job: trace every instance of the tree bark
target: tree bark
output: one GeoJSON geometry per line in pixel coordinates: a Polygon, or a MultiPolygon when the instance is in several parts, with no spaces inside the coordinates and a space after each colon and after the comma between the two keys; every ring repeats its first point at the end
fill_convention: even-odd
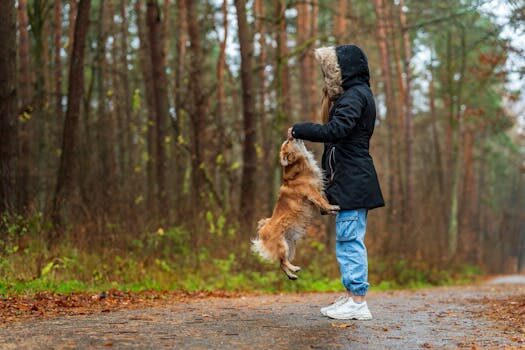
{"type": "Polygon", "coordinates": [[[285,15],[286,5],[286,0],[275,0],[275,5],[277,22],[276,29],[276,40],[277,44],[276,53],[276,83],[278,111],[277,119],[283,119],[288,117],[291,113],[291,102],[290,87],[288,63],[287,57],[288,53],[286,19],[285,15]]]}
{"type": "Polygon", "coordinates": [[[28,27],[27,0],[18,0],[18,16],[19,38],[19,59],[20,71],[19,80],[19,93],[22,109],[26,109],[30,105],[31,101],[32,80],[30,70],[30,49],[28,27]]]}
{"type": "Polygon", "coordinates": [[[256,119],[254,110],[253,87],[252,78],[253,74],[252,67],[253,52],[252,37],[248,26],[246,12],[246,4],[245,0],[235,0],[235,4],[237,13],[238,31],[241,55],[241,69],[242,91],[244,141],[243,144],[243,163],[241,189],[240,206],[243,227],[246,234],[251,232],[249,229],[254,226],[255,196],[256,153],[255,147],[256,137],[256,119]]]}
{"type": "Polygon", "coordinates": [[[144,15],[141,1],[136,1],[134,7],[136,14],[138,34],[140,42],[139,60],[143,78],[147,109],[147,116],[145,121],[146,129],[146,147],[147,151],[146,164],[146,190],[148,207],[153,211],[155,215],[158,213],[156,191],[156,181],[154,161],[155,147],[155,132],[154,128],[155,122],[154,118],[155,114],[155,103],[153,83],[150,53],[151,52],[148,38],[146,25],[144,23],[144,15]]]}
{"type": "MultiPolygon", "coordinates": [[[[274,4],[275,8],[275,16],[276,20],[274,29],[277,46],[275,52],[275,84],[277,111],[274,126],[271,131],[273,137],[284,128],[284,123],[290,118],[292,107],[292,97],[290,93],[290,84],[288,62],[287,29],[285,13],[286,9],[286,0],[275,0],[274,4]]],[[[280,166],[277,155],[278,149],[278,144],[273,143],[269,148],[270,152],[267,157],[267,168],[272,169],[267,176],[267,199],[268,203],[273,203],[275,198],[276,190],[276,181],[280,173],[280,166]]],[[[271,215],[271,207],[268,214],[271,215]]]]}
{"type": "Polygon", "coordinates": [[[11,210],[16,209],[16,176],[17,142],[16,128],[17,114],[16,64],[17,47],[16,44],[16,22],[15,1],[1,1],[0,6],[0,46],[0,159],[0,214],[11,210]]]}
{"type": "Polygon", "coordinates": [[[348,19],[347,21],[348,9],[349,0],[339,0],[334,11],[333,16],[333,28],[332,32],[335,38],[336,43],[339,44],[343,43],[346,39],[348,34],[347,33],[348,19]]]}
{"type": "Polygon", "coordinates": [[[403,48],[404,91],[403,97],[404,123],[405,165],[405,184],[404,188],[405,206],[403,212],[404,217],[403,222],[404,225],[403,232],[410,232],[411,220],[410,216],[413,212],[413,194],[414,188],[413,183],[412,164],[413,150],[412,143],[413,128],[412,113],[412,98],[411,94],[412,82],[412,75],[410,61],[411,63],[412,53],[410,34],[408,30],[407,21],[405,13],[405,5],[404,0],[399,0],[399,15],[402,34],[403,48]]]}
{"type": "Polygon", "coordinates": [[[300,108],[301,112],[301,119],[312,120],[312,121],[321,122],[318,107],[319,96],[316,96],[316,85],[314,79],[316,71],[312,48],[315,42],[315,38],[317,31],[317,1],[311,2],[297,2],[297,47],[301,48],[302,52],[299,58],[300,76],[300,82],[305,95],[304,99],[301,100],[300,108]]]}
{"type": "Polygon", "coordinates": [[[462,183],[461,204],[459,212],[459,226],[461,251],[462,255],[461,260],[473,264],[478,263],[477,258],[477,250],[479,245],[478,236],[475,231],[476,207],[475,208],[476,182],[474,168],[474,128],[470,126],[466,126],[464,131],[462,140],[463,144],[463,165],[464,169],[462,183]]]}
{"type": "Polygon", "coordinates": [[[186,50],[186,44],[188,39],[187,30],[187,17],[186,4],[185,0],[177,1],[177,13],[178,17],[176,23],[176,37],[177,37],[175,66],[174,72],[175,76],[175,81],[174,98],[176,115],[178,128],[181,129],[181,122],[183,107],[182,109],[184,93],[183,92],[183,85],[184,69],[186,50]]]}
{"type": "Polygon", "coordinates": [[[223,122],[225,101],[226,101],[224,74],[226,65],[226,46],[228,35],[228,23],[227,0],[223,0],[221,7],[221,12],[223,20],[222,25],[224,32],[223,37],[219,44],[219,56],[217,62],[216,70],[217,84],[217,105],[216,112],[218,124],[219,138],[223,142],[223,122]]]}
{"type": "Polygon", "coordinates": [[[125,132],[126,141],[122,153],[124,159],[124,166],[123,173],[132,173],[134,166],[133,153],[134,155],[133,138],[133,134],[131,130],[133,123],[133,119],[131,95],[128,64],[128,29],[129,23],[127,18],[126,9],[127,0],[120,0],[119,8],[122,21],[120,28],[121,36],[120,44],[121,42],[120,63],[121,69],[123,70],[123,74],[121,74],[121,89],[123,90],[124,100],[123,102],[124,106],[124,123],[126,127],[120,132],[125,132]]]}
{"type": "Polygon", "coordinates": [[[392,247],[388,247],[394,238],[399,239],[398,224],[399,220],[396,218],[399,208],[401,193],[395,174],[399,175],[398,160],[396,153],[398,149],[397,144],[397,135],[396,120],[397,112],[390,61],[391,57],[390,50],[388,44],[388,37],[386,27],[386,20],[383,0],[374,0],[374,4],[376,16],[377,40],[379,50],[383,83],[387,110],[386,120],[388,129],[388,161],[389,165],[388,174],[388,186],[389,192],[388,201],[389,203],[387,224],[393,232],[389,237],[389,242],[385,242],[387,247],[384,249],[388,251],[392,247]]]}
{"type": "Polygon", "coordinates": [[[33,192],[30,185],[31,169],[31,160],[30,141],[32,138],[32,129],[34,118],[32,118],[33,111],[32,100],[32,81],[30,53],[30,46],[28,29],[29,25],[27,4],[27,0],[18,0],[18,7],[19,48],[19,75],[18,79],[19,85],[19,108],[23,111],[21,121],[18,126],[19,160],[18,168],[19,172],[17,182],[18,201],[21,207],[25,207],[29,205],[30,197],[29,193],[33,192]]]}
{"type": "MultiPolygon", "coordinates": [[[[104,174],[101,179],[101,194],[102,196],[100,205],[106,213],[111,209],[108,205],[115,195],[117,184],[117,158],[115,152],[115,148],[117,144],[116,131],[117,133],[115,106],[116,102],[112,101],[114,93],[108,93],[115,90],[115,85],[111,78],[114,74],[108,74],[112,68],[106,56],[109,33],[111,33],[112,19],[113,9],[111,5],[111,0],[101,0],[99,4],[98,33],[97,71],[96,78],[98,86],[98,118],[96,135],[98,139],[97,143],[99,148],[99,156],[101,160],[101,170],[100,174],[104,174]]],[[[111,56],[116,57],[113,52],[111,56]]]]}
{"type": "Polygon", "coordinates": [[[165,60],[163,51],[162,34],[162,22],[161,18],[160,7],[157,0],[149,0],[147,3],[147,19],[149,31],[150,55],[153,81],[155,108],[156,115],[155,120],[156,152],[155,162],[156,166],[157,195],[157,199],[160,215],[165,219],[168,214],[168,208],[166,188],[166,154],[164,141],[165,137],[165,126],[169,119],[169,106],[167,86],[167,81],[165,69],[165,60]]]}
{"type": "Polygon", "coordinates": [[[68,106],[65,117],[60,162],[52,212],[52,220],[54,224],[60,226],[62,223],[61,210],[64,204],[71,195],[74,181],[77,175],[77,166],[78,127],[80,116],[80,104],[83,93],[84,77],[83,67],[87,33],[89,25],[90,0],[79,0],[78,5],[78,12],[75,24],[73,47],[69,73],[68,96],[68,106]]]}
{"type": "Polygon", "coordinates": [[[55,1],[54,8],[54,57],[55,99],[56,117],[60,123],[62,119],[62,92],[61,51],[62,47],[61,43],[62,29],[62,24],[61,13],[62,9],[61,5],[61,1],[55,1]]]}
{"type": "Polygon", "coordinates": [[[198,210],[203,208],[203,204],[205,178],[203,170],[204,162],[203,146],[201,142],[205,127],[206,105],[206,97],[204,96],[203,73],[204,69],[203,64],[203,54],[201,45],[202,41],[200,32],[201,28],[197,19],[197,14],[195,1],[190,0],[186,0],[185,7],[187,14],[188,35],[191,43],[189,51],[192,63],[189,68],[189,75],[191,78],[189,82],[190,97],[193,102],[189,110],[191,116],[190,120],[192,127],[192,142],[193,146],[191,158],[192,162],[192,179],[193,191],[194,209],[198,210]]]}

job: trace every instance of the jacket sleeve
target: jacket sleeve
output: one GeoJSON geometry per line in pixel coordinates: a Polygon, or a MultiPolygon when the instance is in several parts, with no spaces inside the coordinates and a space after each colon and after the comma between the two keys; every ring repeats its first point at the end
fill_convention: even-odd
{"type": "Polygon", "coordinates": [[[347,136],[355,126],[361,115],[362,111],[365,106],[366,100],[364,96],[356,89],[350,89],[337,101],[332,119],[327,124],[320,124],[308,122],[298,123],[293,126],[292,131],[292,136],[298,139],[302,139],[314,142],[318,142],[333,143],[347,136]]]}

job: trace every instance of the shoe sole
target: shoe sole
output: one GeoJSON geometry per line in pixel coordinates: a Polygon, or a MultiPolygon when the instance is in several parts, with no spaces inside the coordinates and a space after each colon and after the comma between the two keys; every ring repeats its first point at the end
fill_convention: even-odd
{"type": "Polygon", "coordinates": [[[363,316],[345,315],[331,315],[327,313],[326,316],[332,318],[332,319],[345,320],[371,320],[374,318],[370,315],[371,316],[363,316]]]}

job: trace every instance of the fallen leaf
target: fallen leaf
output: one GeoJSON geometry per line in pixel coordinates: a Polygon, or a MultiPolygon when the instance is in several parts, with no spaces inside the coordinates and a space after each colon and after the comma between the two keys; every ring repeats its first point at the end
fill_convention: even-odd
{"type": "Polygon", "coordinates": [[[332,323],[331,326],[335,328],[348,328],[354,326],[351,324],[343,323],[339,324],[335,323],[332,323]]]}

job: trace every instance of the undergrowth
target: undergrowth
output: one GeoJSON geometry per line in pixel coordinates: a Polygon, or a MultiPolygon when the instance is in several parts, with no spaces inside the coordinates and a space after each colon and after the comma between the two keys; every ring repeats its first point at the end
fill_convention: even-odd
{"type": "MultiPolygon", "coordinates": [[[[205,242],[196,241],[188,231],[180,227],[158,228],[137,236],[121,235],[117,241],[112,240],[98,246],[80,244],[72,229],[59,243],[51,247],[43,240],[49,227],[44,224],[41,214],[29,219],[18,217],[2,217],[1,227],[4,238],[0,243],[0,295],[21,294],[30,294],[42,291],[51,291],[61,293],[115,289],[130,291],[157,290],[210,291],[220,290],[231,291],[295,292],[302,291],[342,291],[334,253],[316,238],[308,237],[300,243],[298,257],[295,262],[303,268],[297,281],[289,281],[276,264],[263,262],[251,252],[248,238],[239,240],[235,233],[235,227],[228,227],[224,219],[207,216],[208,236],[205,242]]],[[[415,288],[473,282],[482,272],[477,268],[469,266],[452,267],[439,269],[427,263],[411,261],[404,259],[383,259],[372,256],[369,261],[369,277],[372,290],[386,290],[404,288],[415,288]]]]}

